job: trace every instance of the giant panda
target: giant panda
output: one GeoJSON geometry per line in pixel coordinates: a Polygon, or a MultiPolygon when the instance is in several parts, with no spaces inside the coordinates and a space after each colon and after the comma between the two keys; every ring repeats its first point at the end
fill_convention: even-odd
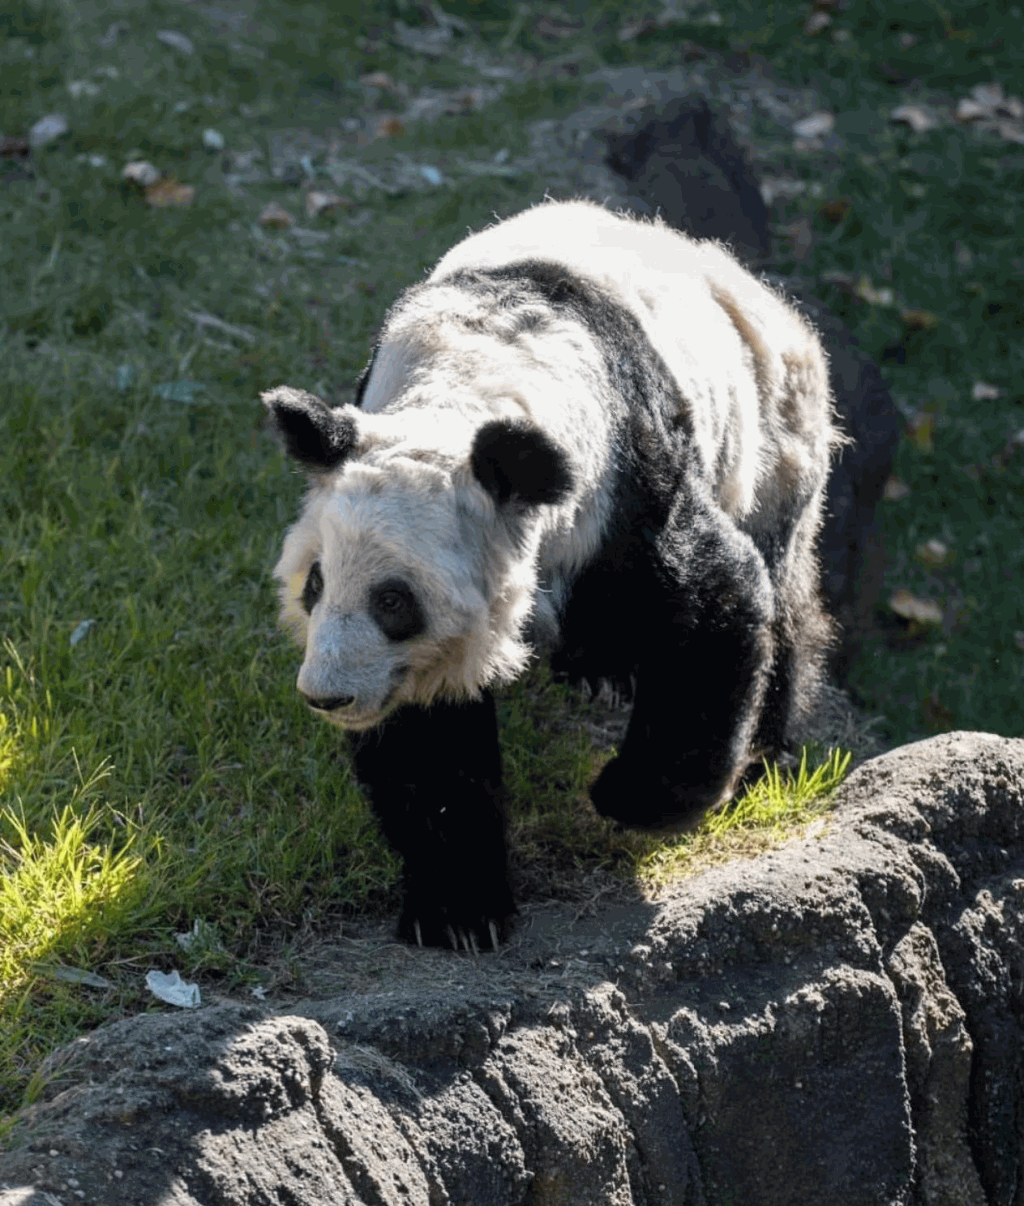
{"type": "Polygon", "coordinates": [[[284,446],[308,476],[308,493],[276,566],[282,621],[305,651],[296,686],[310,708],[350,733],[353,769],[404,869],[399,936],[419,944],[496,949],[516,911],[508,879],[505,814],[493,687],[520,676],[535,651],[549,651],[558,670],[577,680],[636,681],[633,710],[622,746],[589,789],[596,811],[628,827],[670,832],[686,829],[730,795],[753,760],[782,751],[796,721],[814,705],[832,632],[819,598],[815,547],[832,450],[839,445],[823,349],[808,322],[716,242],[693,240],[661,223],[618,215],[590,202],[545,202],[465,238],[391,307],[353,404],[331,407],[312,394],[284,385],[261,395],[284,446]]]}

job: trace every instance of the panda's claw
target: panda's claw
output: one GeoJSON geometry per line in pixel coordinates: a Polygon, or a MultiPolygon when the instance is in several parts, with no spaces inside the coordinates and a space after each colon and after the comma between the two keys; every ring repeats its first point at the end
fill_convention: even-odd
{"type": "Polygon", "coordinates": [[[497,953],[499,948],[498,931],[495,923],[493,919],[489,919],[488,924],[489,932],[494,952],[497,953]]]}
{"type": "Polygon", "coordinates": [[[418,918],[413,920],[414,931],[417,943],[417,944],[421,949],[423,946],[422,929],[418,918]]]}
{"type": "Polygon", "coordinates": [[[471,929],[468,933],[468,939],[467,950],[471,950],[474,955],[478,956],[480,952],[477,942],[475,932],[471,929]]]}
{"type": "Polygon", "coordinates": [[[451,925],[446,925],[446,933],[453,950],[458,951],[459,949],[459,943],[456,934],[451,925]]]}

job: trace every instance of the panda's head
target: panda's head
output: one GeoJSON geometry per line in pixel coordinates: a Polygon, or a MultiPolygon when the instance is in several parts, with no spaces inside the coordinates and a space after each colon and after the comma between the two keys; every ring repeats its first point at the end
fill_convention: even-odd
{"type": "Polygon", "coordinates": [[[357,730],[373,727],[402,703],[428,704],[436,698],[474,697],[489,682],[508,680],[521,671],[528,656],[520,635],[535,597],[539,508],[562,501],[573,485],[565,454],[538,429],[513,418],[486,419],[454,409],[414,409],[370,415],[349,405],[332,409],[315,395],[283,386],[261,395],[288,453],[306,470],[311,485],[301,516],[288,533],[275,574],[280,584],[281,620],[306,650],[296,686],[310,706],[341,726],[357,730]]]}

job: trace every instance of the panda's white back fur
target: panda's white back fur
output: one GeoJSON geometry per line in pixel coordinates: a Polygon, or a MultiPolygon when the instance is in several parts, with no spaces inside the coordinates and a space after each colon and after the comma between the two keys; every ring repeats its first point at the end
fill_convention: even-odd
{"type": "MultiPolygon", "coordinates": [[[[383,559],[412,555],[431,567],[420,582],[450,624],[400,655],[414,672],[391,702],[428,702],[436,696],[476,695],[487,683],[515,678],[530,656],[523,629],[531,618],[538,631],[552,636],[571,581],[598,549],[608,523],[614,447],[612,432],[624,404],[609,386],[603,352],[592,333],[569,319],[517,334],[514,342],[499,337],[503,316],[478,295],[445,281],[456,270],[497,268],[524,260],[554,263],[600,286],[636,318],[676,382],[717,505],[744,531],[770,530],[787,498],[820,489],[835,434],[831,424],[825,359],[814,333],[795,312],[715,243],[694,241],[657,222],[624,219],[588,202],[548,202],[468,237],[445,255],[424,284],[408,292],[389,315],[363,394],[354,456],[313,486],[303,515],[288,535],[278,567],[284,621],[307,647],[307,662],[324,671],[351,658],[365,631],[325,639],[317,652],[311,622],[297,601],[310,566],[335,533],[357,514],[387,535],[390,516],[422,508],[421,547],[387,552],[383,559]],[[576,486],[565,501],[544,507],[513,537],[468,466],[472,439],[480,425],[494,418],[526,419],[567,452],[576,486]],[[472,515],[470,545],[458,543],[472,515]]],[[[395,657],[376,639],[361,656],[367,663],[395,657]]],[[[345,591],[341,570],[327,590],[345,591]]]]}

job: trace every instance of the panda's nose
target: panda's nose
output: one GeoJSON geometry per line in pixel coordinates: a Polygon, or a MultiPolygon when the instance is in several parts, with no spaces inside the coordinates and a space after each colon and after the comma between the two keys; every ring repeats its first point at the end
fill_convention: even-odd
{"type": "Polygon", "coordinates": [[[300,693],[310,707],[318,711],[329,712],[349,706],[355,702],[355,696],[351,695],[319,698],[311,696],[300,690],[300,693]]]}

